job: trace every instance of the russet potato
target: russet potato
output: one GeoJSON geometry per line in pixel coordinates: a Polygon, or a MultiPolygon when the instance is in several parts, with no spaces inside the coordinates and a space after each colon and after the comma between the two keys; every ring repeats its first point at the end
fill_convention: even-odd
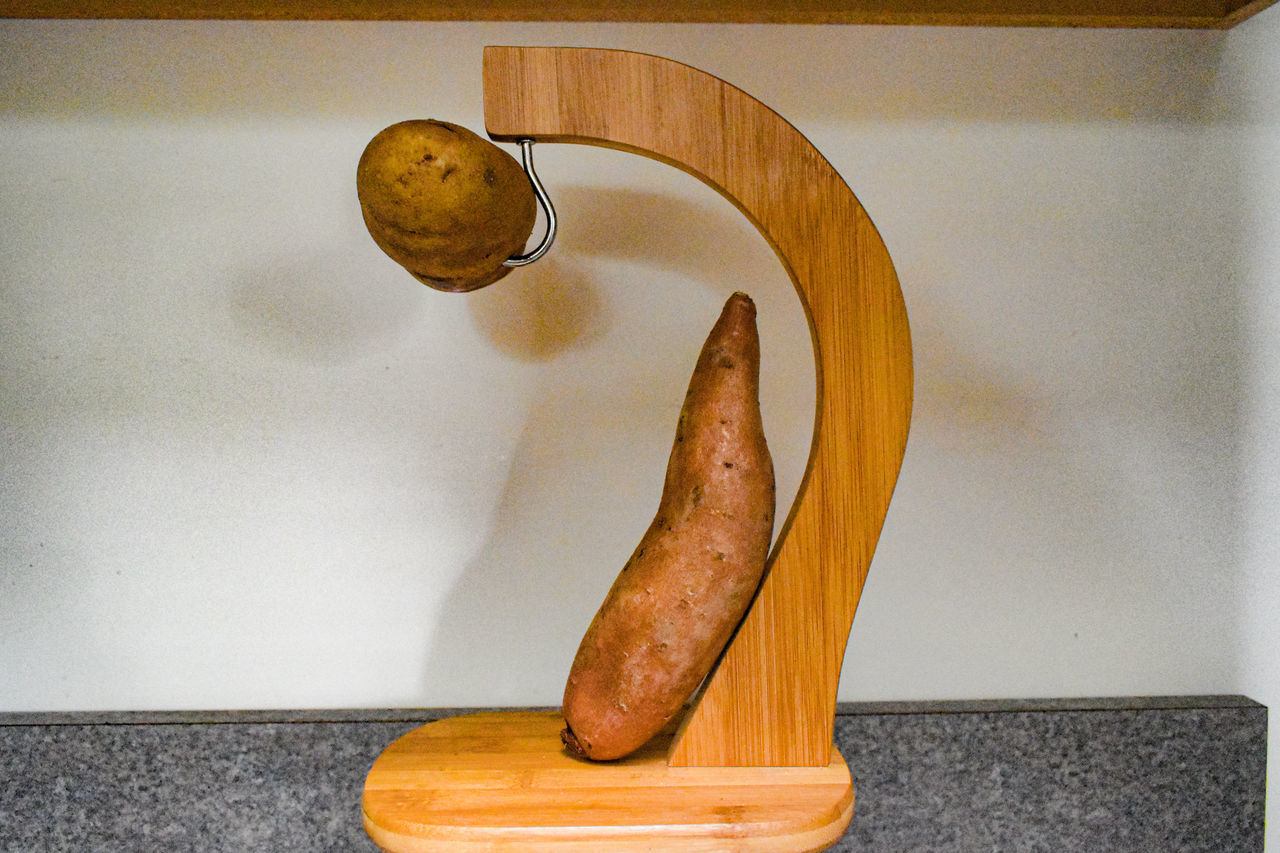
{"type": "Polygon", "coordinates": [[[536,221],[536,199],[528,177],[513,157],[484,138],[458,125],[430,119],[402,121],[379,132],[368,144],[357,165],[357,193],[366,225],[376,244],[423,283],[437,289],[454,292],[472,291],[498,280],[510,270],[502,262],[523,250],[536,221]]]}

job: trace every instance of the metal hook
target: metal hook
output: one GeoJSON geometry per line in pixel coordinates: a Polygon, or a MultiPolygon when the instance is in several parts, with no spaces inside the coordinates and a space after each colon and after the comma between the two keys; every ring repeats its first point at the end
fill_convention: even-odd
{"type": "Polygon", "coordinates": [[[521,150],[523,168],[530,181],[538,202],[542,209],[546,219],[546,231],[539,245],[526,254],[515,255],[502,262],[505,267],[517,267],[530,264],[542,257],[549,249],[555,237],[557,228],[557,219],[554,207],[533,166],[532,151],[534,140],[525,138],[518,140],[521,150]]]}

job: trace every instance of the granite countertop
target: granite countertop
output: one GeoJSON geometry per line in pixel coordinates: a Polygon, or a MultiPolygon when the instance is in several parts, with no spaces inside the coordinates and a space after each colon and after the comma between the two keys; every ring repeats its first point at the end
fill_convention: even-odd
{"type": "MultiPolygon", "coordinates": [[[[838,707],[835,738],[852,769],[857,797],[854,821],[836,851],[1249,851],[1262,849],[1267,727],[1267,708],[1241,696],[921,703],[858,703],[838,707]]],[[[0,850],[9,851],[263,851],[374,851],[362,828],[359,805],[365,772],[387,743],[416,726],[457,710],[384,710],[54,713],[0,714],[0,850]]]]}

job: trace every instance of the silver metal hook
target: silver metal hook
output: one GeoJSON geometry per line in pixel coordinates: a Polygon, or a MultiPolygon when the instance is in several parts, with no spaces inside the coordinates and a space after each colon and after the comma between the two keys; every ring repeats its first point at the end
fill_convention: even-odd
{"type": "Polygon", "coordinates": [[[542,257],[549,249],[555,237],[557,228],[557,219],[554,207],[533,166],[532,151],[534,139],[519,139],[518,143],[521,149],[523,167],[530,181],[536,197],[546,219],[546,231],[539,245],[526,254],[515,255],[502,262],[505,267],[517,267],[530,264],[542,257]]]}

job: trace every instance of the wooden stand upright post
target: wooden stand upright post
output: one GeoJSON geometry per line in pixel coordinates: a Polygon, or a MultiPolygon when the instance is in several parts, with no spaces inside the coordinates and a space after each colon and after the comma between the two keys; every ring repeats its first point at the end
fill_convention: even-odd
{"type": "Polygon", "coordinates": [[[603,145],[658,159],[696,176],[731,200],[769,241],[792,278],[811,325],[818,375],[818,396],[813,449],[797,501],[779,534],[761,590],[737,633],[681,725],[635,756],[611,764],[593,764],[570,757],[560,746],[558,713],[499,712],[452,718],[423,726],[390,745],[369,772],[364,795],[365,826],[376,843],[390,851],[758,850],[781,853],[824,849],[841,836],[853,813],[853,791],[848,768],[832,744],[837,685],[852,621],[902,461],[910,417],[912,378],[910,337],[903,299],[889,254],[862,206],[836,171],[793,126],[755,99],[713,76],[677,62],[620,50],[490,46],[483,55],[486,126],[494,140],[603,145]]]}

